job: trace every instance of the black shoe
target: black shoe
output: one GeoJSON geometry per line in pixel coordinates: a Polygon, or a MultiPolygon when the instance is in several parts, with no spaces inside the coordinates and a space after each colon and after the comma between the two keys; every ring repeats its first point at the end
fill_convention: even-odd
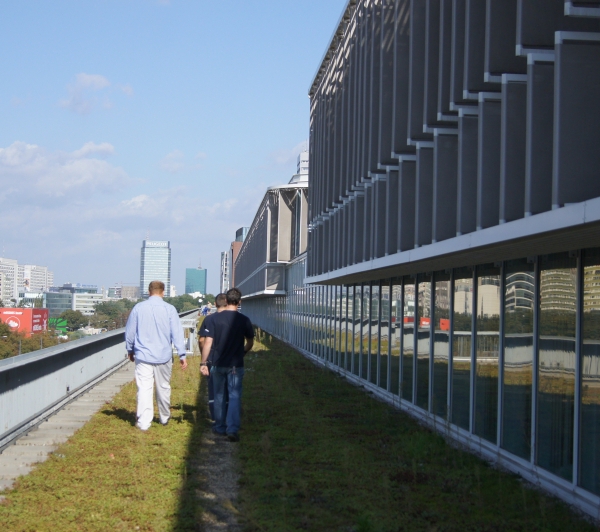
{"type": "Polygon", "coordinates": [[[227,435],[227,439],[231,442],[239,442],[239,435],[236,433],[228,433],[227,435]]]}
{"type": "Polygon", "coordinates": [[[212,431],[213,435],[220,437],[225,437],[226,435],[225,433],[216,431],[213,427],[212,431]]]}

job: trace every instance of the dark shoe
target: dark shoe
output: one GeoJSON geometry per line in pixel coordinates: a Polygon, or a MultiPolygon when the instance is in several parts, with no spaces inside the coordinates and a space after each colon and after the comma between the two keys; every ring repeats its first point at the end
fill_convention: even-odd
{"type": "Polygon", "coordinates": [[[213,427],[212,431],[213,435],[220,437],[224,437],[227,435],[223,432],[220,432],[216,431],[213,427]]]}
{"type": "Polygon", "coordinates": [[[239,435],[236,433],[228,433],[227,435],[227,439],[231,442],[239,442],[239,435]]]}

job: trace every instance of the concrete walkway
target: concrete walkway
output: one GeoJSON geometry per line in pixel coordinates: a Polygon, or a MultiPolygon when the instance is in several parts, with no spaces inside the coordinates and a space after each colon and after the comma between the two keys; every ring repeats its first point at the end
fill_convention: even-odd
{"type": "Polygon", "coordinates": [[[134,379],[134,363],[127,364],[100,383],[70,403],[3,451],[0,455],[0,491],[12,487],[17,478],[30,472],[36,464],[42,462],[61,444],[65,442],[95,414],[105,404],[111,400],[122,387],[134,379]]]}

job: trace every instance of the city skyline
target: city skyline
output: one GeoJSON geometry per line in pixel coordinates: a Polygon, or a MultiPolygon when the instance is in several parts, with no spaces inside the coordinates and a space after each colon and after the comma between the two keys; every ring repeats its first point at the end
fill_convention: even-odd
{"type": "MultiPolygon", "coordinates": [[[[294,171],[297,155],[308,139],[309,107],[306,92],[346,0],[308,0],[300,4],[272,0],[256,4],[238,3],[232,11],[217,3],[139,0],[127,2],[91,0],[84,4],[70,0],[42,3],[26,0],[2,5],[0,40],[11,52],[4,62],[5,81],[0,88],[0,113],[5,125],[0,132],[0,224],[20,230],[5,231],[0,240],[0,256],[17,258],[23,264],[44,264],[56,275],[56,284],[79,279],[107,287],[119,280],[130,282],[137,278],[139,242],[149,233],[150,240],[170,240],[173,251],[173,285],[184,287],[185,269],[202,255],[205,268],[218,273],[221,253],[234,238],[236,229],[250,224],[265,187],[279,183],[294,171]],[[201,229],[210,220],[210,231],[201,229]],[[310,39],[303,34],[310,27],[310,39]]],[[[218,291],[218,275],[210,275],[208,292],[218,291]]]]}

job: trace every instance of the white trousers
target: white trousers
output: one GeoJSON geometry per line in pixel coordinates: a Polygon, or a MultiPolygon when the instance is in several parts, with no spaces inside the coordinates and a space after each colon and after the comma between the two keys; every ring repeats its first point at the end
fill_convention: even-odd
{"type": "Polygon", "coordinates": [[[154,416],[153,393],[154,384],[156,383],[156,400],[158,407],[160,422],[164,424],[170,419],[170,399],[171,391],[170,382],[173,364],[172,360],[164,364],[149,364],[135,360],[135,376],[137,387],[137,427],[143,430],[147,430],[150,426],[154,416]]]}

